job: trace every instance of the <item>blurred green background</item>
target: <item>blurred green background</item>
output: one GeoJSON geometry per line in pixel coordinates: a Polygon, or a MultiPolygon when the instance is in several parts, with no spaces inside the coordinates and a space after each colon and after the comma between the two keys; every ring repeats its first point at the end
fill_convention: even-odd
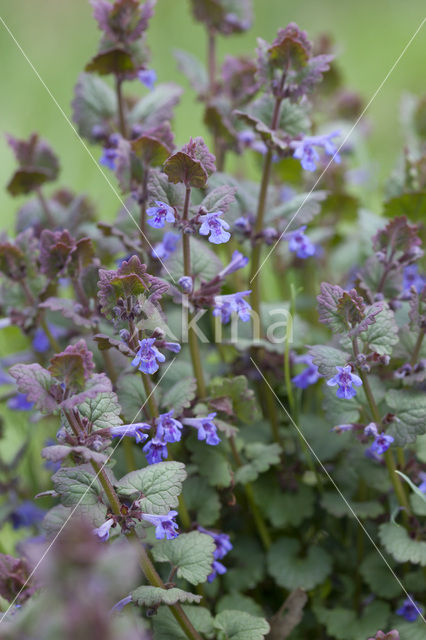
{"type": "MultiPolygon", "coordinates": [[[[257,35],[271,41],[279,27],[294,20],[312,36],[326,32],[335,38],[339,64],[348,88],[359,91],[366,102],[370,99],[425,16],[424,0],[359,0],[355,3],[347,0],[254,0],[255,16],[253,28],[248,34],[220,40],[219,56],[254,51],[257,35]]],[[[23,137],[36,130],[51,142],[62,161],[62,182],[89,193],[99,207],[101,217],[106,220],[113,216],[118,204],[115,196],[4,27],[0,23],[0,43],[2,86],[0,106],[2,130],[23,137]]],[[[0,0],[0,14],[68,116],[75,82],[86,61],[95,53],[99,34],[88,0],[0,0]]],[[[178,145],[185,142],[189,136],[203,134],[200,105],[194,102],[194,95],[177,69],[172,53],[174,48],[185,48],[205,59],[205,35],[202,27],[192,20],[188,0],[158,0],[156,12],[149,31],[148,42],[151,48],[153,64],[160,81],[174,80],[183,84],[186,91],[177,112],[175,128],[178,145]]],[[[415,39],[368,110],[367,116],[371,130],[369,148],[381,182],[393,166],[402,141],[399,125],[399,100],[404,91],[425,93],[424,65],[426,58],[426,24],[415,39]]],[[[1,227],[11,229],[13,224],[13,213],[18,205],[1,189],[0,194],[1,227]]],[[[2,136],[0,140],[1,185],[6,183],[13,167],[12,155],[2,136]]],[[[142,94],[144,89],[135,81],[133,91],[142,94]]]]}
{"type": "MultiPolygon", "coordinates": [[[[278,28],[294,20],[312,36],[328,32],[335,39],[339,65],[348,88],[359,92],[368,102],[424,18],[424,0],[359,0],[355,3],[348,0],[254,0],[255,14],[253,29],[248,34],[220,40],[218,49],[221,60],[226,54],[250,53],[255,49],[257,35],[272,41],[278,28]]],[[[23,138],[35,130],[49,141],[61,158],[62,170],[61,183],[87,193],[97,205],[101,219],[111,219],[119,207],[116,197],[4,27],[0,24],[1,86],[0,114],[2,130],[23,138]]],[[[0,0],[0,14],[64,111],[69,117],[74,84],[80,71],[96,50],[99,34],[88,0],[0,0]]],[[[177,72],[172,52],[175,47],[185,49],[205,59],[206,45],[204,29],[191,18],[188,0],[158,0],[156,12],[149,31],[148,42],[151,48],[153,64],[160,81],[177,81],[185,87],[185,93],[177,111],[175,127],[177,145],[186,142],[189,136],[203,135],[202,106],[194,101],[194,94],[181,74],[177,72]]],[[[403,144],[399,121],[399,103],[403,91],[425,93],[424,65],[426,58],[426,24],[407,51],[368,110],[367,117],[371,133],[367,146],[381,185],[392,168],[403,144]]],[[[1,404],[7,435],[2,441],[2,456],[9,460],[30,433],[30,450],[19,470],[26,479],[29,496],[33,493],[30,487],[43,486],[48,474],[40,465],[40,448],[47,435],[55,435],[56,419],[39,429],[35,423],[28,431],[27,413],[7,411],[1,404]]],[[[0,356],[24,349],[28,344],[17,328],[0,331],[0,356]]],[[[14,212],[21,202],[12,199],[2,187],[0,193],[1,229],[13,230],[14,212]]],[[[4,139],[0,136],[1,187],[7,183],[14,165],[13,156],[4,139]]],[[[19,534],[12,532],[9,525],[2,532],[3,545],[10,552],[19,534]]],[[[131,90],[142,95],[145,89],[136,81],[131,90]]],[[[94,151],[97,158],[101,153],[97,147],[94,151]]]]}

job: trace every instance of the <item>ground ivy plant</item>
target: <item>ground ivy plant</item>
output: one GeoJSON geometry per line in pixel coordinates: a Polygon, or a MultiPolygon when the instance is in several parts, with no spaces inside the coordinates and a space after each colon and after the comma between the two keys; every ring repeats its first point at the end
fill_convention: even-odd
{"type": "Polygon", "coordinates": [[[344,640],[419,640],[425,637],[426,497],[426,285],[422,248],[426,207],[426,100],[408,96],[404,107],[407,147],[386,187],[383,208],[366,209],[369,180],[356,151],[368,129],[355,142],[346,135],[363,108],[362,98],[344,87],[328,36],[313,42],[294,22],[280,28],[272,43],[259,38],[256,51],[218,61],[217,41],[248,30],[252,19],[250,0],[191,0],[187,8],[206,31],[207,64],[187,51],[175,51],[176,80],[182,71],[202,105],[206,136],[176,143],[171,122],[183,88],[159,81],[145,41],[156,0],[90,0],[100,32],[100,44],[76,82],[71,112],[75,128],[96,157],[118,211],[115,221],[105,222],[89,197],[57,184],[61,168],[57,154],[40,135],[6,137],[17,164],[6,186],[11,196],[20,197],[13,237],[0,236],[1,330],[12,347],[0,361],[6,424],[2,437],[22,422],[21,448],[0,454],[0,482],[5,498],[0,513],[6,537],[0,557],[1,638],[56,638],[274,640],[314,638],[344,640]]]}

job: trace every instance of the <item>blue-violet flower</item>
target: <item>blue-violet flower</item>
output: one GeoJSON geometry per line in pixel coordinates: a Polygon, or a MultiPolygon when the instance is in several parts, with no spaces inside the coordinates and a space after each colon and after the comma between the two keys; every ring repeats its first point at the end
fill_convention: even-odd
{"type": "Polygon", "coordinates": [[[152,524],[156,527],[155,534],[157,539],[161,539],[165,538],[170,539],[176,538],[178,535],[178,527],[177,523],[173,520],[177,515],[177,511],[172,510],[166,515],[160,515],[142,514],[142,519],[146,520],[152,524]]]}
{"type": "Polygon", "coordinates": [[[350,399],[356,396],[356,391],[352,386],[357,386],[358,387],[362,385],[362,381],[360,377],[352,373],[350,364],[343,367],[337,365],[336,368],[339,373],[327,381],[327,386],[334,386],[338,385],[337,394],[336,392],[337,397],[344,399],[350,399]]]}
{"type": "Polygon", "coordinates": [[[152,219],[147,219],[149,225],[155,228],[160,228],[164,227],[166,221],[170,223],[175,222],[174,209],[167,204],[161,201],[156,200],[156,206],[149,207],[146,211],[147,215],[152,219]]]}
{"type": "Polygon", "coordinates": [[[226,221],[218,217],[223,214],[222,210],[217,212],[209,213],[199,216],[202,223],[199,230],[200,235],[210,235],[208,239],[210,243],[217,244],[225,243],[230,239],[231,235],[227,230],[231,227],[226,221]]]}

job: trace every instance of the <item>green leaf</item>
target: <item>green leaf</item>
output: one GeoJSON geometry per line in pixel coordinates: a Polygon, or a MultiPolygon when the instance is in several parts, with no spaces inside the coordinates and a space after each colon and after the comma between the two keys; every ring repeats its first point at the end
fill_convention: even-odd
{"type": "Polygon", "coordinates": [[[116,394],[112,392],[108,393],[101,393],[93,399],[87,398],[82,404],[77,407],[81,415],[88,419],[92,426],[92,429],[96,429],[107,428],[117,426],[123,424],[120,415],[121,409],[116,394]]]}
{"type": "Polygon", "coordinates": [[[196,464],[200,475],[204,477],[211,486],[216,486],[221,488],[230,486],[232,479],[232,470],[222,450],[217,447],[208,446],[203,443],[196,442],[187,443],[192,452],[191,461],[196,464]]]}
{"type": "Polygon", "coordinates": [[[245,446],[245,455],[249,458],[250,462],[238,468],[235,474],[235,482],[244,484],[255,481],[260,474],[266,471],[272,466],[279,463],[280,460],[281,446],[275,443],[267,445],[262,443],[252,443],[245,446]]]}
{"type": "Polygon", "coordinates": [[[224,213],[228,210],[229,206],[235,201],[236,186],[221,185],[212,189],[203,199],[200,205],[202,207],[208,212],[214,212],[221,211],[224,213]]]}
{"type": "Polygon", "coordinates": [[[164,165],[164,173],[166,173],[170,182],[175,183],[182,183],[188,186],[199,188],[203,188],[205,186],[208,177],[207,173],[200,162],[192,158],[184,152],[179,151],[168,158],[164,165]]]}
{"type": "Polygon", "coordinates": [[[234,591],[221,597],[216,606],[216,611],[219,613],[231,609],[245,612],[254,616],[262,616],[262,608],[253,598],[234,591]]]}
{"type": "Polygon", "coordinates": [[[395,438],[395,445],[402,446],[415,441],[417,435],[421,435],[426,433],[426,395],[423,391],[407,390],[402,390],[390,389],[386,395],[386,402],[391,411],[396,416],[386,431],[395,438]]]}
{"type": "Polygon", "coordinates": [[[173,113],[173,108],[179,100],[180,96],[182,92],[182,88],[173,83],[159,84],[151,91],[138,101],[128,115],[129,122],[132,124],[137,123],[141,123],[148,128],[153,128],[162,124],[164,121],[171,120],[173,113]]]}
{"type": "Polygon", "coordinates": [[[387,603],[379,601],[375,601],[365,607],[362,616],[358,618],[354,611],[338,607],[331,610],[321,606],[315,606],[314,611],[318,619],[327,628],[327,633],[338,640],[363,640],[376,634],[377,630],[386,627],[390,611],[387,603]]]}
{"type": "Polygon", "coordinates": [[[410,487],[414,493],[420,500],[426,504],[426,494],[421,491],[420,488],[413,483],[410,478],[400,471],[396,469],[396,473],[402,477],[407,483],[410,487]]]}
{"type": "Polygon", "coordinates": [[[207,483],[206,479],[198,476],[194,476],[187,479],[184,484],[183,491],[183,496],[188,509],[196,512],[196,521],[201,525],[205,527],[212,526],[218,520],[220,513],[220,501],[217,492],[211,487],[207,483]]]}
{"type": "Polygon", "coordinates": [[[178,498],[182,489],[182,482],[186,477],[185,464],[173,461],[167,461],[151,465],[139,470],[133,471],[121,478],[117,484],[117,490],[119,494],[134,500],[138,500],[138,504],[143,512],[151,514],[167,514],[169,510],[178,505],[178,498]]]}
{"type": "MultiPolygon", "coordinates": [[[[361,339],[368,344],[371,349],[381,355],[391,355],[393,347],[398,341],[398,327],[395,321],[394,312],[386,305],[382,311],[375,316],[375,322],[368,326],[368,330],[360,334],[361,339]]],[[[367,317],[372,307],[366,307],[365,314],[367,317]]]]}
{"type": "Polygon", "coordinates": [[[193,532],[181,534],[176,538],[171,540],[167,540],[157,543],[153,549],[153,554],[156,561],[161,562],[170,562],[171,566],[177,568],[177,576],[182,578],[193,584],[204,583],[211,572],[211,567],[213,560],[213,553],[216,547],[212,536],[195,531],[191,531],[193,532]]]}
{"type": "Polygon", "coordinates": [[[172,53],[177,61],[179,70],[187,77],[190,83],[191,87],[201,94],[207,87],[208,82],[207,73],[204,65],[200,62],[199,57],[183,50],[177,49],[172,53]]]}
{"type": "Polygon", "coordinates": [[[392,574],[390,570],[386,565],[384,561],[377,552],[372,552],[364,558],[360,566],[360,572],[371,591],[379,597],[388,598],[398,597],[402,590],[401,586],[392,574]]]}
{"type": "Polygon", "coordinates": [[[320,374],[327,380],[337,374],[336,366],[344,366],[351,358],[350,354],[339,349],[325,345],[316,345],[309,348],[309,353],[315,365],[317,365],[320,374]]]}
{"type": "Polygon", "coordinates": [[[52,536],[60,531],[69,521],[71,517],[82,517],[87,521],[92,524],[94,528],[99,526],[105,522],[107,511],[107,507],[103,504],[99,503],[86,505],[80,504],[77,508],[75,505],[71,507],[60,504],[55,506],[49,510],[44,519],[42,525],[43,529],[48,536],[52,536]]]}
{"type": "Polygon", "coordinates": [[[27,395],[27,400],[35,403],[36,407],[42,411],[49,413],[55,412],[58,408],[57,401],[50,395],[49,391],[53,383],[51,374],[38,363],[33,364],[17,364],[12,366],[9,371],[10,375],[15,379],[19,392],[23,393],[27,395]]]}
{"type": "Polygon", "coordinates": [[[419,564],[424,568],[426,565],[426,542],[419,540],[412,540],[404,528],[390,522],[386,522],[379,526],[379,533],[380,539],[387,552],[391,554],[398,562],[411,562],[414,564],[419,564]]]}
{"type": "Polygon", "coordinates": [[[218,640],[262,640],[270,629],[269,625],[265,619],[260,617],[256,617],[248,613],[237,610],[226,610],[216,615],[214,622],[214,626],[218,631],[218,640]]]}
{"type": "Polygon", "coordinates": [[[321,209],[321,203],[325,198],[328,192],[322,191],[316,191],[305,193],[297,194],[290,200],[279,205],[268,209],[266,220],[270,222],[278,220],[279,222],[290,220],[292,217],[297,215],[297,224],[300,225],[308,224],[314,217],[320,213],[321,209]]]}
{"type": "MultiPolygon", "coordinates": [[[[187,635],[178,624],[170,611],[167,607],[160,607],[153,620],[154,632],[154,640],[187,640],[187,635]]],[[[197,631],[201,634],[203,638],[213,638],[214,634],[213,619],[208,609],[204,607],[192,605],[183,605],[182,608],[197,631]]]]}
{"type": "Polygon", "coordinates": [[[291,590],[295,589],[299,587],[305,590],[310,590],[323,582],[331,572],[332,566],[331,559],[328,553],[320,547],[314,546],[310,546],[303,557],[299,556],[300,548],[300,544],[297,540],[290,538],[282,537],[274,542],[268,552],[267,559],[268,570],[270,575],[276,580],[277,584],[291,590]]]}
{"type": "Polygon", "coordinates": [[[410,538],[406,530],[402,527],[390,522],[384,523],[379,527],[379,534],[381,542],[387,551],[399,562],[410,562],[414,564],[419,564],[426,567],[426,542],[418,540],[414,540],[410,538]]]}
{"type": "Polygon", "coordinates": [[[214,378],[209,384],[210,397],[214,398],[229,397],[232,401],[232,408],[233,412],[238,419],[245,423],[251,423],[260,419],[260,410],[253,390],[249,388],[246,376],[241,375],[233,378],[214,378]]]}
{"type": "Polygon", "coordinates": [[[73,108],[73,119],[77,126],[80,135],[93,140],[92,130],[95,125],[105,126],[108,132],[108,123],[115,117],[117,109],[117,101],[115,92],[111,89],[107,83],[97,76],[89,73],[82,73],[79,78],[75,88],[75,96],[72,104],[73,108]]]}
{"type": "Polygon", "coordinates": [[[406,216],[409,220],[423,222],[426,215],[426,192],[420,192],[406,193],[396,197],[392,198],[385,203],[384,210],[384,216],[392,218],[402,216],[406,216]]]}
{"type": "MultiPolygon", "coordinates": [[[[338,518],[346,516],[353,518],[355,517],[339,494],[333,491],[323,493],[321,500],[321,506],[329,513],[338,518]]],[[[350,505],[357,516],[362,519],[369,518],[376,518],[384,513],[384,506],[377,501],[371,500],[370,501],[358,502],[350,500],[350,505]]]]}
{"type": "Polygon", "coordinates": [[[265,478],[265,482],[258,481],[253,487],[255,495],[256,501],[275,528],[283,528],[289,526],[299,526],[303,521],[312,516],[314,508],[315,496],[314,492],[308,487],[303,485],[299,486],[297,492],[283,492],[281,488],[275,486],[271,486],[270,480],[265,478]]]}
{"type": "Polygon", "coordinates": [[[410,503],[413,511],[416,515],[421,516],[426,516],[426,502],[424,498],[424,493],[422,498],[421,498],[416,494],[411,494],[410,497],[410,503]]]}
{"type": "Polygon", "coordinates": [[[196,595],[178,588],[167,589],[158,587],[143,585],[132,592],[132,600],[141,606],[145,606],[150,607],[161,604],[172,605],[178,602],[194,603],[199,603],[202,597],[201,595],[196,595]]]}
{"type": "MultiPolygon", "coordinates": [[[[214,278],[223,267],[222,263],[216,254],[208,247],[206,243],[191,236],[190,242],[191,252],[191,267],[194,277],[204,281],[208,281],[214,278]]],[[[184,267],[182,246],[180,245],[166,262],[166,266],[176,281],[184,274],[184,267]]]]}
{"type": "Polygon", "coordinates": [[[257,540],[239,535],[238,542],[226,557],[229,558],[229,568],[224,577],[225,584],[230,591],[244,591],[254,589],[258,583],[262,581],[265,575],[265,556],[257,540]]]}
{"type": "Polygon", "coordinates": [[[424,640],[425,629],[425,625],[424,621],[420,618],[414,622],[407,622],[401,619],[401,617],[395,617],[394,624],[398,630],[400,635],[400,640],[424,640]]]}
{"type": "Polygon", "coordinates": [[[90,505],[94,505],[100,501],[101,490],[101,486],[99,482],[96,478],[93,471],[86,470],[81,467],[61,467],[52,477],[52,481],[55,491],[60,494],[62,504],[66,506],[72,506],[77,504],[90,505]]]}
{"type": "Polygon", "coordinates": [[[164,395],[160,405],[170,411],[173,408],[175,417],[180,415],[183,411],[183,409],[190,407],[192,401],[196,395],[196,379],[191,377],[189,378],[183,378],[172,386],[164,395]]]}

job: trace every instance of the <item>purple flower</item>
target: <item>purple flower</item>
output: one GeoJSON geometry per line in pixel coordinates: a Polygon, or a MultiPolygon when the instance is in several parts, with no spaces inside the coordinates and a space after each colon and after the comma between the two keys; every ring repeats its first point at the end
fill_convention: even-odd
{"type": "Polygon", "coordinates": [[[423,493],[426,493],[426,473],[424,472],[419,472],[419,478],[421,482],[418,486],[419,490],[423,493]]]}
{"type": "Polygon", "coordinates": [[[234,228],[242,232],[247,232],[247,233],[251,231],[252,226],[249,219],[245,216],[241,216],[234,221],[234,228]]]}
{"type": "Polygon", "coordinates": [[[138,342],[140,347],[136,355],[131,364],[139,369],[142,373],[153,374],[159,369],[159,363],[165,362],[165,357],[155,346],[156,338],[149,338],[147,339],[143,339],[138,342]]]}
{"type": "Polygon", "coordinates": [[[161,242],[156,244],[152,250],[152,255],[153,257],[161,260],[165,260],[175,251],[180,239],[180,235],[172,232],[166,232],[163,237],[163,239],[161,242]]]}
{"type": "Polygon", "coordinates": [[[28,500],[22,503],[8,515],[14,529],[18,529],[24,527],[28,527],[37,524],[44,518],[46,511],[36,506],[33,502],[28,500]]]}
{"type": "Polygon", "coordinates": [[[409,622],[414,622],[419,616],[419,615],[423,613],[423,609],[415,600],[410,597],[410,598],[405,599],[401,607],[396,610],[396,614],[405,618],[409,622]]]}
{"type": "Polygon", "coordinates": [[[148,434],[142,432],[143,428],[144,429],[150,430],[150,425],[145,423],[132,423],[134,424],[121,425],[109,428],[109,431],[112,438],[119,437],[134,437],[137,444],[144,442],[148,438],[148,434]]]}
{"type": "Polygon", "coordinates": [[[376,423],[372,422],[371,421],[364,429],[364,434],[367,436],[372,436],[376,438],[379,434],[376,423]]]}
{"type": "Polygon", "coordinates": [[[350,423],[351,424],[346,424],[338,425],[332,428],[332,431],[334,431],[339,434],[340,433],[353,430],[354,426],[354,424],[350,423]]]}
{"type": "Polygon", "coordinates": [[[156,424],[157,428],[156,435],[158,439],[166,442],[173,443],[181,440],[181,430],[183,426],[179,421],[171,417],[173,413],[173,409],[169,413],[161,414],[156,420],[156,424]]]}
{"type": "Polygon", "coordinates": [[[167,446],[165,442],[157,437],[154,437],[145,444],[143,448],[148,464],[155,464],[167,458],[168,454],[167,446]]]}
{"type": "Polygon", "coordinates": [[[414,286],[417,292],[420,293],[426,283],[426,279],[418,271],[418,264],[412,264],[405,267],[403,271],[403,286],[404,292],[409,292],[412,286],[414,286]]]}
{"type": "Polygon", "coordinates": [[[198,418],[184,418],[182,421],[183,424],[196,428],[198,432],[198,440],[205,440],[208,445],[216,445],[220,443],[220,439],[217,434],[217,430],[216,426],[213,421],[213,419],[216,415],[216,413],[211,413],[206,417],[198,418]]]}
{"type": "Polygon", "coordinates": [[[165,348],[170,351],[177,354],[178,353],[181,351],[181,346],[179,343],[171,342],[164,342],[163,344],[164,348],[165,348]]]}
{"type": "Polygon", "coordinates": [[[251,293],[251,289],[246,291],[240,292],[232,294],[215,296],[214,300],[215,306],[212,312],[214,316],[220,316],[222,323],[227,324],[230,320],[233,312],[237,313],[240,319],[244,322],[250,321],[251,305],[243,298],[251,293]]]}
{"type": "Polygon", "coordinates": [[[129,595],[123,598],[119,601],[112,607],[111,612],[114,611],[120,611],[128,604],[132,602],[132,596],[130,593],[129,595]]]}
{"type": "Polygon", "coordinates": [[[383,433],[379,433],[370,447],[370,451],[378,455],[382,455],[391,445],[394,440],[395,439],[391,436],[383,433]]]}
{"type": "Polygon", "coordinates": [[[176,538],[178,535],[178,527],[177,523],[173,520],[177,515],[177,511],[172,510],[166,515],[160,515],[142,514],[142,519],[146,520],[152,524],[156,527],[155,534],[157,539],[161,539],[165,538],[170,539],[176,538]]]}
{"type": "Polygon", "coordinates": [[[147,221],[149,225],[155,228],[161,228],[165,226],[165,222],[175,222],[174,209],[167,204],[163,202],[155,200],[157,206],[149,207],[146,212],[148,216],[153,217],[147,221]]]}
{"type": "Polygon", "coordinates": [[[102,525],[97,528],[93,529],[93,533],[99,537],[101,541],[105,541],[108,540],[110,534],[110,530],[111,528],[114,524],[114,519],[112,518],[107,519],[102,525]]]}
{"type": "MultiPolygon", "coordinates": [[[[33,337],[32,344],[33,349],[39,353],[44,353],[48,352],[51,347],[50,342],[46,334],[42,328],[37,328],[35,332],[33,337]]],[[[51,333],[54,338],[59,338],[64,335],[65,331],[62,327],[58,327],[48,322],[48,327],[51,333]]]]}
{"type": "Polygon", "coordinates": [[[251,146],[255,139],[255,133],[250,129],[245,129],[239,132],[238,131],[237,137],[240,143],[245,147],[249,147],[251,146]]]}
{"type": "Polygon", "coordinates": [[[304,233],[307,225],[303,225],[303,226],[296,230],[287,234],[285,238],[289,243],[289,248],[291,252],[295,252],[297,256],[302,259],[305,259],[314,255],[316,251],[316,247],[304,233]]]}
{"type": "Polygon", "coordinates": [[[340,157],[337,153],[337,148],[331,139],[341,134],[338,132],[333,132],[327,135],[317,136],[306,136],[303,140],[291,142],[291,145],[294,150],[293,157],[300,160],[302,167],[307,171],[316,171],[316,164],[320,158],[318,153],[315,147],[322,148],[328,156],[333,156],[336,163],[340,163],[340,157]]]}
{"type": "Polygon", "coordinates": [[[317,366],[313,363],[312,358],[308,355],[304,355],[300,356],[294,356],[294,363],[299,364],[299,363],[308,365],[302,372],[292,378],[293,384],[299,388],[304,389],[311,385],[316,383],[320,377],[319,371],[317,366]]]}
{"type": "Polygon", "coordinates": [[[193,286],[193,281],[191,277],[189,276],[181,276],[183,277],[179,278],[178,283],[183,293],[188,294],[192,292],[193,286]]]}
{"type": "Polygon", "coordinates": [[[209,213],[199,216],[202,223],[199,230],[200,235],[210,235],[208,239],[210,243],[217,244],[225,243],[230,239],[231,235],[227,230],[231,227],[228,223],[220,218],[223,213],[221,210],[217,212],[209,213]]]}
{"type": "Polygon", "coordinates": [[[101,165],[102,165],[113,171],[116,167],[115,163],[118,153],[115,148],[105,147],[99,161],[101,165]]]}
{"type": "Polygon", "coordinates": [[[219,272],[218,276],[222,278],[244,267],[248,264],[249,260],[248,258],[238,251],[236,249],[232,255],[231,262],[219,272]]]}
{"type": "Polygon", "coordinates": [[[144,70],[140,70],[137,75],[141,83],[145,85],[148,89],[152,90],[154,87],[155,83],[157,79],[157,75],[155,71],[153,70],[146,69],[144,70]]]}
{"type": "Polygon", "coordinates": [[[214,556],[214,560],[212,564],[212,571],[207,578],[208,582],[212,582],[218,574],[223,575],[226,571],[226,567],[221,563],[218,560],[223,558],[233,547],[227,534],[214,532],[203,528],[199,525],[198,530],[202,533],[212,536],[216,546],[213,556],[214,556]]]}
{"type": "Polygon", "coordinates": [[[326,382],[328,386],[334,386],[338,385],[337,393],[337,397],[344,399],[350,399],[356,396],[356,391],[353,387],[353,385],[358,387],[362,385],[362,381],[360,377],[352,373],[350,365],[343,366],[345,367],[337,366],[336,367],[338,374],[326,382]]]}
{"type": "Polygon", "coordinates": [[[217,576],[217,575],[221,575],[225,574],[227,570],[225,566],[220,562],[218,560],[214,560],[211,566],[212,570],[210,574],[208,575],[207,580],[210,584],[217,576]]]}
{"type": "Polygon", "coordinates": [[[32,410],[34,406],[34,403],[27,400],[27,395],[23,393],[18,393],[7,401],[7,407],[12,410],[27,411],[32,410]]]}

